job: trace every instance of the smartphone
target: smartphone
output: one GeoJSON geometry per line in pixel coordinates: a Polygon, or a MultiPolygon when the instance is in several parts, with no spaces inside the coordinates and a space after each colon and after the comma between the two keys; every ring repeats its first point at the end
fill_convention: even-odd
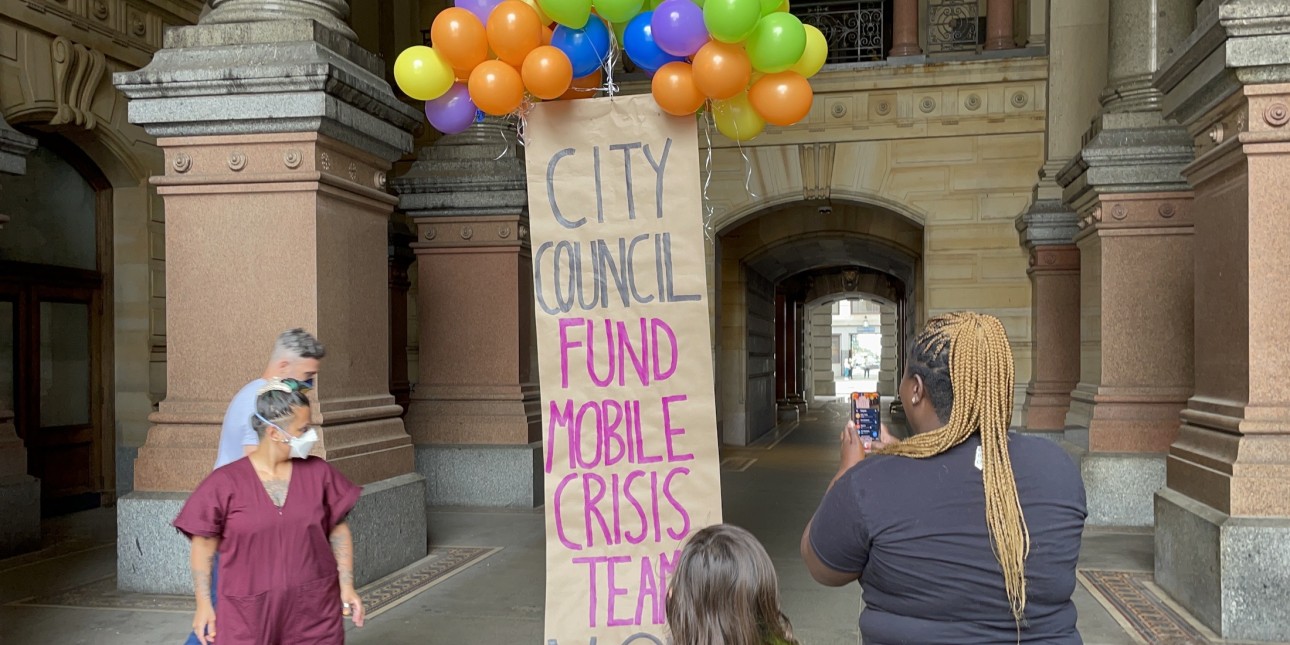
{"type": "Polygon", "coordinates": [[[855,425],[858,433],[862,438],[867,436],[872,440],[879,440],[881,432],[880,411],[878,405],[879,398],[877,393],[869,393],[853,392],[850,397],[851,405],[851,420],[855,425]]]}

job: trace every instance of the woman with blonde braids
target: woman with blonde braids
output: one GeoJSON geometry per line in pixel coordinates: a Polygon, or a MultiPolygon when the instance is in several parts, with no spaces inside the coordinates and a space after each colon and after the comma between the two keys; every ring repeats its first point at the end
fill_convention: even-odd
{"type": "Polygon", "coordinates": [[[867,459],[851,424],[842,435],[842,463],[801,541],[801,553],[811,574],[819,583],[838,587],[859,579],[865,604],[860,620],[861,638],[866,645],[951,645],[1034,643],[1072,645],[1081,643],[1071,596],[1086,511],[1084,489],[1078,468],[1060,446],[1046,439],[1009,433],[1014,389],[1013,355],[1001,323],[994,317],[972,313],[953,313],[933,319],[912,346],[899,390],[913,436],[902,442],[891,441],[867,459]]]}

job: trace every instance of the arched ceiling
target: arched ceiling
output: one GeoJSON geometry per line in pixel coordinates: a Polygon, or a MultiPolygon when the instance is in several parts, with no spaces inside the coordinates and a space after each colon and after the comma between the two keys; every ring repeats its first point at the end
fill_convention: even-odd
{"type": "Polygon", "coordinates": [[[914,284],[916,259],[906,252],[868,237],[818,234],[786,240],[764,248],[744,259],[745,264],[763,276],[777,283],[796,275],[827,268],[862,267],[895,277],[907,287],[914,284]]]}

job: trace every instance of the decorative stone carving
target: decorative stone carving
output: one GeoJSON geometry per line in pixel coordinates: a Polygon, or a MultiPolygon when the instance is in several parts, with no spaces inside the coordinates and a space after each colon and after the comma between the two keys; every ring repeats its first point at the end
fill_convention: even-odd
{"type": "Polygon", "coordinates": [[[109,17],[110,13],[106,4],[101,0],[96,0],[93,3],[93,16],[101,21],[105,21],[109,17]]]}
{"type": "Polygon", "coordinates": [[[1011,103],[1014,108],[1023,108],[1029,103],[1029,96],[1024,92],[1019,91],[1011,94],[1011,103]]]}
{"type": "Polygon", "coordinates": [[[320,167],[325,171],[331,171],[331,160],[330,156],[327,152],[323,152],[320,156],[320,167]]]}
{"type": "Polygon", "coordinates": [[[301,165],[303,158],[301,151],[297,149],[289,149],[283,155],[283,161],[285,166],[290,169],[296,169],[301,165]]]}
{"type": "Polygon", "coordinates": [[[426,229],[424,236],[427,240],[433,240],[437,238],[437,230],[433,227],[431,227],[426,229]]]}
{"type": "Polygon", "coordinates": [[[105,55],[63,37],[57,37],[52,44],[52,51],[56,114],[50,121],[51,125],[73,124],[83,126],[88,130],[97,126],[97,118],[91,110],[91,103],[105,68],[105,55]]]}
{"type": "Polygon", "coordinates": [[[247,162],[247,158],[245,154],[241,152],[234,152],[229,155],[228,162],[229,168],[235,172],[239,172],[245,168],[247,162]]]}
{"type": "Polygon", "coordinates": [[[835,154],[835,146],[831,143],[815,143],[799,145],[799,160],[803,186],[803,198],[809,200],[818,200],[829,199],[831,192],[831,184],[835,154]]]}
{"type": "Polygon", "coordinates": [[[175,155],[172,162],[172,166],[175,171],[181,174],[188,172],[192,166],[192,158],[187,154],[182,152],[175,155]]]}
{"type": "Polygon", "coordinates": [[[891,105],[890,101],[884,99],[878,101],[875,110],[876,114],[880,116],[887,116],[891,111],[891,105]]]}
{"type": "Polygon", "coordinates": [[[923,113],[929,113],[935,110],[936,106],[936,102],[934,98],[930,97],[925,97],[920,101],[919,108],[923,113]]]}
{"type": "Polygon", "coordinates": [[[1169,219],[1175,216],[1177,212],[1176,207],[1172,202],[1165,202],[1158,207],[1157,211],[1161,218],[1169,219]]]}
{"type": "Polygon", "coordinates": [[[1116,220],[1124,220],[1127,216],[1128,212],[1126,207],[1122,204],[1115,204],[1111,210],[1111,216],[1116,220]]]}
{"type": "Polygon", "coordinates": [[[373,183],[376,188],[384,190],[387,185],[387,177],[385,172],[381,171],[375,171],[373,178],[373,183]]]}
{"type": "Polygon", "coordinates": [[[969,94],[965,100],[964,105],[969,111],[975,111],[981,107],[982,101],[978,94],[972,93],[974,94],[969,94]]]}
{"type": "Polygon", "coordinates": [[[844,102],[838,101],[831,104],[830,112],[833,117],[840,119],[846,116],[848,109],[844,102]]]}
{"type": "Polygon", "coordinates": [[[1263,116],[1266,123],[1273,127],[1279,127],[1283,126],[1290,121],[1290,110],[1285,103],[1279,102],[1274,102],[1265,109],[1263,116]]]}
{"type": "Polygon", "coordinates": [[[511,234],[511,230],[509,226],[504,225],[498,229],[498,234],[499,238],[504,239],[509,238],[511,234]]]}
{"type": "Polygon", "coordinates": [[[463,226],[460,232],[460,235],[463,240],[468,240],[472,238],[474,233],[472,226],[463,226]]]}
{"type": "Polygon", "coordinates": [[[355,163],[351,162],[348,167],[348,174],[350,181],[357,181],[357,177],[358,173],[357,170],[357,166],[355,163]]]}

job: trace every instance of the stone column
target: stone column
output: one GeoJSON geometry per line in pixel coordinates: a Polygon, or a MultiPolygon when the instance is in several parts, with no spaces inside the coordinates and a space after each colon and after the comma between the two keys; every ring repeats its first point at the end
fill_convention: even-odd
{"type": "Polygon", "coordinates": [[[1098,94],[1106,84],[1107,28],[1108,13],[1107,0],[1091,0],[1086,3],[1056,3],[1052,6],[1049,63],[1046,159],[1027,210],[1015,219],[1022,246],[1030,255],[1032,295],[1031,317],[1032,367],[1023,410],[1027,432],[1062,432],[1080,371],[1080,347],[1079,252],[1074,243],[1079,215],[1063,203],[1063,188],[1055,182],[1058,172],[1080,152],[1081,134],[1099,110],[1098,94]]]}
{"type": "MultiPolygon", "coordinates": [[[[0,558],[6,557],[39,548],[41,538],[40,481],[28,474],[27,452],[23,440],[17,435],[14,423],[12,392],[0,392],[0,518],[4,518],[0,525],[0,558]]],[[[12,129],[0,113],[0,174],[24,175],[26,171],[26,157],[37,145],[37,140],[12,129]]],[[[8,213],[0,212],[0,227],[9,221],[8,213]]]]}
{"type": "Polygon", "coordinates": [[[1169,452],[1166,485],[1155,497],[1155,581],[1224,640],[1290,642],[1290,492],[1290,380],[1286,380],[1290,325],[1283,303],[1289,302],[1290,228],[1285,216],[1290,194],[1284,171],[1290,163],[1290,51],[1283,45],[1286,24],[1290,23],[1290,1],[1233,0],[1202,4],[1198,30],[1155,77],[1156,86],[1166,92],[1163,104],[1167,116],[1184,124],[1194,134],[1198,159],[1183,172],[1195,190],[1194,267],[1195,391],[1182,414],[1183,426],[1169,452]]]}
{"type": "Polygon", "coordinates": [[[877,387],[880,396],[896,396],[901,375],[898,366],[900,354],[897,311],[895,305],[880,304],[881,337],[882,347],[881,346],[880,368],[877,387]]]}
{"type": "Polygon", "coordinates": [[[790,394],[788,361],[789,351],[787,342],[789,325],[787,314],[787,301],[785,295],[777,292],[774,303],[775,311],[774,329],[775,341],[775,395],[777,403],[782,406],[786,405],[790,394]]]}
{"type": "Polygon", "coordinates": [[[823,304],[815,306],[808,314],[812,340],[811,361],[815,395],[823,397],[835,396],[837,392],[832,367],[832,333],[831,304],[823,304]]]}
{"type": "Polygon", "coordinates": [[[895,57],[917,56],[923,53],[919,45],[919,0],[893,0],[893,45],[888,56],[895,57]]]}
{"type": "Polygon", "coordinates": [[[169,30],[165,46],[143,70],[116,74],[113,81],[129,100],[129,118],[156,138],[166,157],[166,175],[152,178],[166,208],[167,272],[167,392],[135,464],[135,490],[118,504],[118,585],[127,591],[190,594],[187,542],[168,527],[188,493],[212,470],[223,413],[235,391],[262,372],[275,336],[283,329],[298,325],[313,330],[329,348],[315,393],[314,422],[321,426],[318,452],[365,489],[351,517],[356,547],[356,583],[365,585],[426,555],[425,481],[414,472],[412,446],[389,388],[388,220],[396,200],[385,191],[385,175],[393,161],[411,148],[411,132],[422,121],[417,111],[399,101],[383,78],[381,60],[356,45],[341,22],[345,2],[258,2],[220,1],[196,26],[169,30]]]}
{"type": "Polygon", "coordinates": [[[428,493],[431,505],[466,505],[534,508],[542,502],[540,405],[537,372],[525,166],[513,129],[491,118],[458,135],[446,136],[423,150],[409,172],[392,183],[402,209],[417,225],[418,316],[420,377],[405,421],[417,450],[417,469],[429,480],[428,493]]]}
{"type": "Polygon", "coordinates": [[[1004,50],[1016,48],[1014,29],[1014,11],[1013,0],[987,0],[987,36],[985,50],[1004,50]]]}
{"type": "MultiPolygon", "coordinates": [[[[1162,59],[1186,38],[1194,17],[1192,0],[1110,0],[1109,86],[1101,94],[1102,110],[1085,136],[1082,151],[1058,174],[1066,206],[1080,214],[1080,230],[1075,240],[1080,252],[1081,374],[1065,423],[1087,430],[1087,455],[1082,461],[1091,525],[1152,525],[1152,496],[1164,483],[1164,453],[1177,435],[1180,412],[1192,391],[1192,194],[1180,171],[1193,159],[1192,140],[1184,129],[1164,119],[1159,110],[1161,94],[1148,81],[1162,59]]],[[[1083,430],[1067,434],[1082,445],[1083,430]]]]}
{"type": "Polygon", "coordinates": [[[805,373],[804,368],[807,354],[803,351],[803,343],[807,333],[805,323],[805,313],[803,303],[795,299],[789,301],[787,315],[792,324],[788,338],[791,350],[791,354],[789,358],[790,379],[789,390],[789,401],[801,411],[806,410],[806,400],[803,395],[806,389],[804,383],[805,373]]]}
{"type": "Polygon", "coordinates": [[[388,259],[390,334],[390,372],[389,380],[391,393],[406,415],[410,402],[411,385],[409,379],[408,340],[408,304],[410,287],[409,268],[415,260],[415,255],[410,246],[417,238],[413,229],[405,223],[391,221],[388,237],[389,242],[388,259]]]}

